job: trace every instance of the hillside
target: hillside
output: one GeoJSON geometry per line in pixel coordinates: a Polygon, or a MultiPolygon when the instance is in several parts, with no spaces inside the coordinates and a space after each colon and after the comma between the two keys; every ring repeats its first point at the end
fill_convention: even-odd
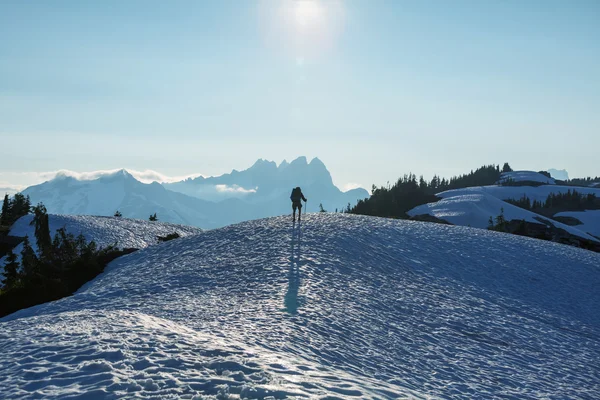
{"type": "MultiPolygon", "coordinates": [[[[49,215],[49,223],[51,236],[55,235],[57,229],[64,228],[70,233],[76,236],[80,234],[84,235],[87,241],[94,241],[100,247],[115,245],[118,249],[131,248],[142,249],[159,243],[158,236],[163,237],[176,232],[182,237],[200,233],[203,231],[195,227],[158,222],[112,217],[59,215],[49,215]]],[[[36,248],[36,240],[34,234],[34,228],[31,224],[34,215],[30,214],[20,218],[10,229],[9,234],[14,237],[21,237],[28,236],[33,247],[36,248]]],[[[6,257],[0,257],[0,277],[2,274],[6,257]]],[[[12,250],[20,257],[23,245],[19,245],[12,250]]]]}
{"type": "Polygon", "coordinates": [[[500,178],[499,183],[503,184],[516,183],[530,183],[549,184],[553,185],[556,183],[554,179],[544,175],[538,172],[532,171],[514,171],[502,173],[500,178]]]}
{"type": "MultiPolygon", "coordinates": [[[[533,212],[525,210],[503,201],[505,199],[517,199],[525,195],[532,199],[546,199],[548,194],[566,192],[573,188],[557,186],[543,186],[535,187],[521,186],[517,187],[511,186],[489,186],[453,190],[442,192],[437,195],[441,200],[416,207],[408,212],[408,216],[414,216],[427,214],[456,225],[460,225],[481,228],[488,228],[489,217],[496,218],[504,209],[504,216],[507,221],[514,220],[523,220],[533,223],[540,224],[539,218],[542,218],[556,227],[564,230],[575,236],[594,241],[599,241],[575,226],[569,226],[559,222],[551,220],[533,212]]],[[[599,189],[582,189],[583,193],[594,192],[600,193],[599,189]]]]}
{"type": "MultiPolygon", "coordinates": [[[[83,233],[88,241],[94,240],[100,247],[104,247],[115,244],[119,248],[133,248],[142,249],[158,243],[157,237],[167,235],[175,232],[184,237],[189,235],[201,233],[201,229],[189,226],[166,223],[158,221],[154,222],[124,218],[112,217],[62,215],[49,215],[49,223],[52,236],[58,229],[64,227],[67,231],[75,235],[83,233]]],[[[35,244],[34,228],[31,224],[34,215],[30,214],[19,219],[11,228],[9,235],[14,236],[29,236],[31,243],[35,244]]]]}
{"type": "Polygon", "coordinates": [[[287,397],[332,398],[593,398],[600,390],[600,380],[593,366],[600,357],[600,316],[595,309],[600,300],[600,254],[552,243],[500,233],[462,227],[350,215],[324,213],[307,215],[300,235],[293,233],[288,217],[252,221],[153,246],[114,261],[103,274],[69,298],[23,310],[0,320],[0,363],[6,373],[0,374],[0,397],[58,397],[219,398],[283,398],[287,397]]]}

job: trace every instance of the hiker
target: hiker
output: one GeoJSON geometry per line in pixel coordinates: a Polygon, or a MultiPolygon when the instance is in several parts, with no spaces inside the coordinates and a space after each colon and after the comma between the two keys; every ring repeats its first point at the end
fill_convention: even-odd
{"type": "Polygon", "coordinates": [[[295,187],[292,191],[290,198],[292,202],[293,216],[293,220],[295,223],[296,217],[296,209],[298,209],[298,221],[302,220],[301,219],[301,211],[302,205],[301,201],[302,199],[305,203],[307,201],[302,192],[300,187],[295,187]]]}

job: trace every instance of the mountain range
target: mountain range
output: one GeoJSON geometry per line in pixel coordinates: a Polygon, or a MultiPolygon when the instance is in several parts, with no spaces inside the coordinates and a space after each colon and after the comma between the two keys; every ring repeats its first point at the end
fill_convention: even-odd
{"type": "Polygon", "coordinates": [[[330,173],[322,162],[316,158],[309,163],[305,157],[300,157],[290,163],[284,161],[278,166],[273,161],[259,160],[251,167],[242,171],[234,170],[230,173],[215,177],[189,179],[175,183],[141,183],[124,169],[92,180],[81,180],[61,173],[48,182],[26,188],[22,193],[30,196],[33,204],[43,202],[49,212],[55,214],[112,216],[118,209],[124,217],[144,219],[155,213],[161,221],[195,226],[208,229],[248,220],[291,213],[289,195],[293,187],[300,185],[309,201],[307,209],[316,212],[320,203],[327,209],[343,208],[349,203],[353,205],[358,200],[370,196],[366,190],[357,188],[344,193],[334,185],[330,173]]]}

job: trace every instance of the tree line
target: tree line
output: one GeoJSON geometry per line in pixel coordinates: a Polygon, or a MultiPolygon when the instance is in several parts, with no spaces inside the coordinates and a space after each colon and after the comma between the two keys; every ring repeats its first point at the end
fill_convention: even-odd
{"type": "Polygon", "coordinates": [[[581,193],[576,190],[568,190],[567,192],[559,193],[550,193],[547,197],[545,201],[531,200],[528,196],[524,195],[519,199],[509,199],[504,201],[524,209],[535,212],[546,209],[549,210],[572,211],[595,210],[600,209],[600,199],[598,199],[594,193],[586,194],[581,193]]]}
{"type": "Polygon", "coordinates": [[[25,215],[29,214],[32,207],[31,200],[29,195],[25,196],[20,193],[18,193],[13,196],[12,200],[6,193],[5,195],[0,214],[0,225],[5,226],[10,226],[20,218],[25,215]]]}
{"type": "Polygon", "coordinates": [[[448,190],[477,186],[493,185],[500,179],[501,173],[513,171],[509,164],[505,163],[501,169],[499,165],[489,165],[483,166],[469,173],[447,179],[435,175],[430,181],[426,181],[422,176],[418,177],[411,173],[400,178],[392,186],[372,187],[372,195],[367,199],[359,200],[353,208],[349,204],[345,211],[350,213],[403,219],[408,218],[406,212],[420,205],[437,201],[436,193],[448,190]]]}

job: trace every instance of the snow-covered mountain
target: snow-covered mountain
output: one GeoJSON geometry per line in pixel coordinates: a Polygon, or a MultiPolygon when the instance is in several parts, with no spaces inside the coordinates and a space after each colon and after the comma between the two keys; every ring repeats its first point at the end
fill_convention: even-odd
{"type": "Polygon", "coordinates": [[[112,216],[118,209],[125,217],[146,219],[156,212],[161,221],[195,226],[208,229],[248,220],[291,213],[290,194],[292,187],[300,185],[309,201],[308,209],[316,211],[320,202],[327,209],[341,208],[349,203],[355,204],[358,199],[369,197],[365,189],[356,189],[342,193],[333,183],[330,175],[322,162],[315,158],[310,164],[302,157],[289,164],[283,163],[278,167],[273,163],[260,160],[250,169],[213,178],[196,178],[173,184],[141,183],[125,170],[120,171],[89,180],[81,180],[62,174],[51,180],[24,190],[23,194],[30,196],[33,203],[43,202],[50,213],[56,214],[112,216]]]}
{"type": "Polygon", "coordinates": [[[300,157],[289,163],[284,160],[279,166],[274,162],[260,159],[251,167],[242,171],[234,170],[230,173],[215,177],[200,177],[175,183],[170,183],[163,184],[166,188],[205,200],[217,201],[222,199],[241,198],[248,203],[257,204],[272,204],[273,208],[283,203],[287,212],[290,193],[293,187],[300,186],[307,197],[315,203],[314,208],[321,202],[326,209],[332,210],[336,208],[341,209],[349,203],[353,206],[357,200],[369,197],[369,193],[364,189],[359,188],[343,192],[334,185],[331,175],[322,161],[316,158],[308,162],[306,157],[300,157]]]}
{"type": "Polygon", "coordinates": [[[111,216],[118,210],[125,216],[131,218],[148,219],[149,215],[157,213],[161,221],[187,225],[212,227],[211,215],[214,211],[214,204],[166,190],[163,186],[157,183],[147,184],[141,183],[125,170],[121,170],[114,173],[105,175],[93,180],[79,180],[73,177],[59,174],[56,178],[38,185],[32,186],[24,190],[23,194],[31,196],[33,204],[43,202],[49,213],[58,214],[111,216]]]}
{"type": "Polygon", "coordinates": [[[288,217],[247,222],[153,246],[112,262],[105,272],[73,296],[12,314],[0,321],[0,397],[5,398],[205,398],[209,399],[350,398],[551,398],[592,399],[600,392],[600,381],[595,366],[600,358],[600,314],[596,311],[600,300],[600,254],[554,243],[472,228],[349,215],[316,213],[307,216],[301,229],[292,231],[288,217]]]}

